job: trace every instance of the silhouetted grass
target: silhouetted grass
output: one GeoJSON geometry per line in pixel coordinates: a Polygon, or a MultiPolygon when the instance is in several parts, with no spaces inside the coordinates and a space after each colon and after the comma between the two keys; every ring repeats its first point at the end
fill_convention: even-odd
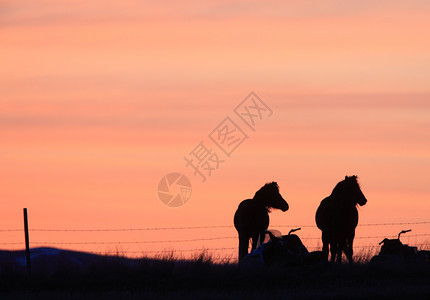
{"type": "Polygon", "coordinates": [[[369,298],[396,299],[405,298],[430,299],[430,264],[407,262],[392,264],[374,265],[368,263],[371,252],[355,255],[357,263],[353,265],[324,263],[311,266],[283,268],[279,266],[244,268],[227,260],[221,263],[214,263],[214,258],[206,252],[199,253],[189,260],[175,258],[174,252],[162,254],[155,258],[127,259],[120,251],[115,255],[96,256],[83,266],[65,263],[59,259],[33,269],[31,278],[27,276],[25,269],[3,263],[0,272],[0,299],[117,299],[121,298],[132,299],[150,298],[167,299],[190,299],[194,298],[217,299],[236,299],[240,298],[255,299],[334,299],[339,298],[360,299],[369,298]]]}

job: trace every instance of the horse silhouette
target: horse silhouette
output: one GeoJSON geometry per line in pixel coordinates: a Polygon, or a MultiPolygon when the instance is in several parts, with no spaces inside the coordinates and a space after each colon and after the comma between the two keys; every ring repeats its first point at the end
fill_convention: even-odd
{"type": "Polygon", "coordinates": [[[259,241],[263,242],[269,223],[269,216],[270,208],[280,209],[283,211],[287,211],[289,207],[288,203],[282,197],[279,192],[279,185],[275,182],[266,183],[266,184],[256,192],[253,198],[242,201],[239,205],[234,216],[234,224],[239,236],[239,261],[248,254],[249,239],[252,239],[252,250],[256,249],[259,241]]]}
{"type": "Polygon", "coordinates": [[[338,183],[333,190],[330,196],[322,200],[317,210],[315,218],[317,226],[322,232],[323,251],[328,259],[329,249],[330,246],[331,261],[341,262],[342,252],[343,251],[351,264],[352,263],[353,247],[353,241],[355,234],[355,229],[358,223],[358,212],[356,207],[357,203],[361,206],[366,204],[367,200],[361,190],[357,180],[357,176],[345,176],[345,180],[338,183]]]}

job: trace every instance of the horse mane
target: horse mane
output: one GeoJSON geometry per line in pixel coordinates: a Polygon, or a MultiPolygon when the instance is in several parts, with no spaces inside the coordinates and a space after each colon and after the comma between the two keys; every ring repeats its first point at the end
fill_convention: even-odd
{"type": "MultiPolygon", "coordinates": [[[[359,178],[355,175],[351,175],[353,176],[345,176],[345,179],[341,181],[336,185],[331,194],[331,196],[337,196],[343,193],[345,185],[346,183],[347,185],[348,181],[354,180],[355,182],[358,186],[360,188],[359,182],[358,182],[357,178],[359,178]]],[[[333,199],[337,199],[337,197],[330,197],[333,199]]]]}
{"type": "Polygon", "coordinates": [[[345,180],[342,181],[337,183],[337,184],[332,191],[331,196],[335,196],[341,193],[342,193],[345,182],[345,180]]]}
{"type": "Polygon", "coordinates": [[[271,189],[276,189],[277,192],[279,192],[279,187],[277,183],[277,182],[272,181],[274,182],[269,182],[267,183],[262,187],[255,193],[254,198],[259,198],[260,195],[265,192],[271,189]]]}
{"type": "MultiPolygon", "coordinates": [[[[271,190],[272,189],[276,189],[276,192],[279,192],[279,187],[277,183],[278,182],[273,181],[267,183],[256,192],[253,198],[255,200],[259,201],[264,200],[264,197],[262,197],[266,192],[271,190]]],[[[269,212],[271,207],[269,206],[265,206],[266,211],[269,212]]]]}

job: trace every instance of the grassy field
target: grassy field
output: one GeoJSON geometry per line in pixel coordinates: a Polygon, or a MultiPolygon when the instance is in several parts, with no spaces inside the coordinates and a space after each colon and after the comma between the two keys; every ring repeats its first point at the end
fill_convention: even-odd
{"type": "Polygon", "coordinates": [[[156,258],[129,259],[121,256],[92,256],[83,264],[76,264],[57,257],[53,259],[41,261],[34,265],[31,277],[27,275],[24,268],[4,260],[1,265],[0,286],[0,299],[157,299],[276,299],[367,299],[371,298],[388,299],[430,299],[430,263],[391,263],[376,265],[368,263],[368,259],[357,257],[359,262],[351,266],[347,264],[340,265],[325,263],[303,267],[284,267],[274,266],[270,267],[244,268],[230,262],[214,263],[211,256],[202,253],[190,260],[180,260],[171,255],[156,258]]]}

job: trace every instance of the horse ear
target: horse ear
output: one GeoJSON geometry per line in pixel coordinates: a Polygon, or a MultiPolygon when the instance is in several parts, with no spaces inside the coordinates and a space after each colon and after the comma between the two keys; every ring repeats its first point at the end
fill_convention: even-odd
{"type": "Polygon", "coordinates": [[[345,176],[345,181],[348,177],[349,176],[345,176]]]}

